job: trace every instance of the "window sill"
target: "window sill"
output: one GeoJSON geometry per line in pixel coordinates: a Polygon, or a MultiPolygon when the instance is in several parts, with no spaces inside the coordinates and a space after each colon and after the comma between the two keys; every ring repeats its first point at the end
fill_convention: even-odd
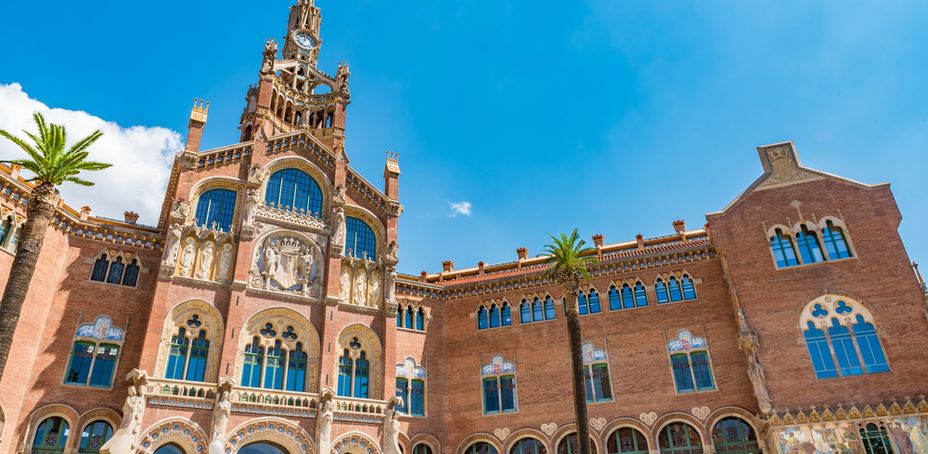
{"type": "Polygon", "coordinates": [[[595,401],[587,401],[588,406],[589,405],[593,405],[606,404],[614,403],[616,401],[612,398],[608,399],[606,399],[595,401]]]}
{"type": "Polygon", "coordinates": [[[106,391],[108,392],[113,390],[113,386],[112,384],[106,387],[101,386],[81,385],[83,384],[70,383],[64,382],[61,386],[65,388],[74,389],[86,390],[101,391],[106,391]]]}
{"type": "Polygon", "coordinates": [[[488,332],[501,329],[509,329],[513,328],[514,325],[506,325],[504,326],[495,327],[489,328],[479,329],[475,330],[479,333],[484,332],[488,332]]]}
{"type": "Polygon", "coordinates": [[[93,284],[102,285],[110,287],[112,287],[130,289],[136,289],[138,288],[137,284],[136,286],[131,286],[120,284],[116,284],[107,282],[103,282],[90,279],[87,280],[93,284]]]}
{"type": "Polygon", "coordinates": [[[520,413],[519,412],[518,408],[514,410],[506,411],[490,413],[483,413],[483,416],[486,417],[507,416],[520,413]]]}
{"type": "Polygon", "coordinates": [[[824,260],[819,262],[811,263],[808,264],[804,263],[797,265],[790,266],[784,267],[777,267],[774,262],[775,271],[784,271],[791,270],[806,269],[825,265],[833,263],[837,263],[853,261],[858,259],[857,255],[845,258],[824,260]]]}
{"type": "Polygon", "coordinates": [[[426,334],[426,330],[420,330],[402,327],[396,327],[397,331],[401,332],[405,332],[419,334],[426,334]]]}
{"type": "Polygon", "coordinates": [[[704,394],[715,393],[719,392],[719,390],[716,386],[716,388],[702,390],[684,391],[675,391],[675,396],[684,396],[704,394]]]}
{"type": "Polygon", "coordinates": [[[520,326],[524,326],[542,324],[548,322],[555,322],[559,319],[556,318],[552,318],[554,319],[549,319],[533,321],[524,322],[524,323],[520,321],[519,324],[520,326]]]}

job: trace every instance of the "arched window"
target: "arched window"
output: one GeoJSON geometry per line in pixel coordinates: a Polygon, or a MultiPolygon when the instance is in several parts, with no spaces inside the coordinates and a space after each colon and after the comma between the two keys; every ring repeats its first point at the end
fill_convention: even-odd
{"type": "MultiPolygon", "coordinates": [[[[132,258],[127,267],[122,253],[112,257],[108,256],[106,252],[99,255],[94,262],[92,269],[90,278],[92,281],[103,282],[110,284],[121,285],[133,287],[136,285],[139,271],[139,262],[137,258],[132,258]]],[[[131,257],[131,254],[127,254],[126,257],[131,257]]]]}
{"type": "Polygon", "coordinates": [[[545,320],[552,320],[556,319],[555,304],[554,300],[550,295],[545,297],[545,320]]]}
{"type": "Polygon", "coordinates": [[[800,252],[800,256],[804,264],[810,264],[820,262],[824,260],[822,253],[820,244],[817,235],[814,231],[810,231],[805,225],[801,225],[801,231],[797,233],[796,238],[798,248],[800,252]]]}
{"type": "Polygon", "coordinates": [[[337,394],[344,397],[369,398],[370,390],[370,361],[367,354],[358,338],[354,337],[343,350],[343,354],[339,359],[339,372],[337,388],[337,394]]]}
{"type": "Polygon", "coordinates": [[[409,329],[413,329],[414,327],[414,312],[412,308],[408,308],[410,309],[406,311],[406,328],[409,329]]]}
{"type": "Polygon", "coordinates": [[[546,449],[544,443],[534,438],[523,438],[515,443],[510,450],[510,454],[546,454],[546,449]]]}
{"type": "MultiPolygon", "coordinates": [[[[892,454],[894,451],[886,429],[882,423],[869,423],[859,429],[860,437],[866,454],[892,454]]],[[[914,430],[921,430],[919,427],[914,430]]]]}
{"type": "Polygon", "coordinates": [[[41,422],[36,430],[32,445],[32,451],[36,453],[63,453],[69,436],[69,425],[62,417],[50,417],[41,422]]]}
{"type": "Polygon", "coordinates": [[[120,284],[122,280],[122,277],[125,265],[124,265],[122,257],[116,257],[115,261],[110,264],[109,270],[106,281],[107,283],[116,284],[120,284]]]}
{"type": "Polygon", "coordinates": [[[511,313],[511,309],[508,302],[503,302],[501,311],[502,321],[501,319],[502,326],[511,326],[512,322],[511,313]]]}
{"type": "Polygon", "coordinates": [[[375,260],[377,251],[376,246],[376,238],[372,228],[364,221],[356,217],[346,216],[346,253],[356,258],[360,258],[368,260],[375,260]]]}
{"type": "Polygon", "coordinates": [[[267,441],[262,441],[249,444],[241,448],[238,452],[240,454],[289,454],[289,452],[281,446],[267,441]]]}
{"type": "Polygon", "coordinates": [[[527,300],[523,299],[520,305],[520,323],[523,324],[532,323],[532,309],[531,305],[527,300]]]}
{"type": "Polygon", "coordinates": [[[403,323],[405,310],[404,306],[400,305],[397,310],[396,323],[396,327],[399,328],[403,328],[403,323]]]}
{"type": "Polygon", "coordinates": [[[137,283],[138,275],[140,268],[137,259],[132,259],[128,266],[126,268],[122,281],[122,285],[134,287],[137,283]]]}
{"type": "Polygon", "coordinates": [[[589,309],[589,314],[597,313],[601,313],[601,305],[599,296],[598,292],[594,289],[590,289],[588,297],[589,309]]]}
{"type": "Polygon", "coordinates": [[[490,363],[482,367],[481,372],[483,387],[483,394],[484,414],[496,414],[517,411],[517,401],[515,377],[515,367],[513,363],[504,360],[502,356],[497,355],[492,358],[490,363]]]}
{"type": "Polygon", "coordinates": [[[645,287],[640,281],[635,284],[635,299],[637,307],[644,307],[648,306],[648,301],[645,287]]]}
{"type": "Polygon", "coordinates": [[[402,398],[404,404],[402,407],[398,407],[398,411],[415,416],[425,416],[425,388],[426,372],[424,368],[417,365],[414,358],[408,357],[404,362],[396,365],[396,396],[402,398]]]}
{"type": "Polygon", "coordinates": [[[265,195],[265,203],[269,206],[283,210],[309,214],[315,217],[320,217],[323,206],[321,189],[317,182],[305,172],[294,168],[277,171],[269,178],[265,195]]]}
{"type": "Polygon", "coordinates": [[[631,286],[627,283],[623,285],[621,294],[622,296],[622,300],[623,308],[627,309],[636,307],[636,305],[634,293],[631,286]]]}
{"type": "Polygon", "coordinates": [[[816,377],[821,379],[884,372],[889,371],[888,362],[868,310],[856,301],[843,297],[827,295],[812,301],[803,312],[800,324],[816,377]]]}
{"type": "Polygon", "coordinates": [[[229,231],[233,222],[236,199],[237,195],[235,191],[227,189],[212,189],[201,194],[198,200],[195,215],[195,221],[198,226],[225,231],[229,231]]]}
{"type": "Polygon", "coordinates": [[[773,236],[770,239],[771,250],[774,256],[777,268],[784,268],[798,265],[797,255],[790,236],[783,233],[782,229],[776,229],[773,236]]]}
{"type": "Polygon", "coordinates": [[[595,348],[592,343],[584,343],[582,346],[582,354],[584,365],[584,370],[586,394],[586,398],[588,402],[598,402],[609,401],[613,399],[608,363],[608,356],[604,350],[595,348]]]}
{"type": "Polygon", "coordinates": [[[289,361],[287,364],[287,368],[285,389],[289,391],[295,391],[302,392],[305,388],[307,360],[307,354],[303,349],[302,343],[297,343],[295,349],[289,353],[289,361]]]}
{"type": "Polygon", "coordinates": [[[82,324],[77,329],[71,355],[65,377],[65,383],[71,385],[107,388],[111,387],[117,361],[124,339],[124,330],[112,326],[112,320],[107,316],[100,315],[94,323],[82,324]]]}
{"type": "Polygon", "coordinates": [[[477,315],[478,322],[477,324],[478,330],[488,329],[488,320],[487,309],[482,305],[478,308],[477,315]]]}
{"type": "Polygon", "coordinates": [[[261,386],[261,371],[265,355],[265,349],[261,345],[260,337],[254,336],[252,342],[245,346],[244,353],[242,382],[242,386],[257,388],[261,386]]]}
{"type": "Polygon", "coordinates": [[[685,329],[679,331],[676,338],[668,342],[668,348],[675,386],[677,393],[711,390],[715,388],[707,344],[704,338],[693,336],[691,332],[685,329]]]}
{"type": "Polygon", "coordinates": [[[688,275],[684,274],[681,280],[682,285],[683,297],[686,300],[692,300],[696,299],[696,294],[694,284],[692,280],[688,275]]]}
{"type": "Polygon", "coordinates": [[[555,305],[552,297],[548,296],[543,302],[539,297],[534,297],[530,303],[527,299],[523,299],[520,305],[520,323],[524,324],[529,323],[547,320],[551,320],[556,318],[554,310],[555,305]]]}
{"type": "Polygon", "coordinates": [[[682,290],[679,282],[675,276],[670,276],[668,280],[668,287],[669,291],[670,301],[675,302],[683,300],[682,290]]]}
{"type": "MultiPolygon", "coordinates": [[[[558,444],[557,449],[557,454],[576,454],[580,453],[580,446],[579,446],[577,433],[573,432],[562,438],[558,444]]],[[[596,454],[597,451],[596,445],[591,436],[590,445],[591,454],[596,454]]]]}
{"type": "Polygon", "coordinates": [[[91,276],[91,280],[101,282],[105,282],[109,266],[109,262],[106,254],[104,253],[99,256],[95,261],[92,270],[91,276]]]}
{"type": "Polygon", "coordinates": [[[609,436],[607,443],[607,454],[649,454],[647,440],[641,432],[633,428],[627,427],[623,427],[612,432],[609,436]]]}
{"type": "Polygon", "coordinates": [[[433,454],[431,447],[429,445],[422,443],[418,443],[420,444],[417,444],[413,447],[412,454],[433,454]]]}
{"type": "Polygon", "coordinates": [[[419,331],[424,331],[424,312],[423,308],[420,307],[416,312],[416,327],[415,329],[419,331]]]}
{"type": "Polygon", "coordinates": [[[79,454],[87,454],[98,453],[100,449],[111,437],[113,433],[113,428],[108,422],[101,420],[97,420],[87,425],[83,430],[79,448],[79,454]]]}
{"type": "Polygon", "coordinates": [[[688,424],[681,422],[673,422],[664,427],[659,436],[659,444],[661,454],[703,454],[700,436],[696,430],[688,424]]]}
{"type": "Polygon", "coordinates": [[[500,315],[499,310],[495,304],[490,305],[490,328],[500,327],[500,315]]]}
{"type": "Polygon", "coordinates": [[[542,303],[539,298],[533,298],[532,307],[532,317],[533,321],[544,321],[544,308],[542,303]]]}
{"type": "Polygon", "coordinates": [[[163,445],[156,450],[153,454],[186,454],[184,450],[175,444],[171,444],[163,445]]]}
{"type": "Polygon", "coordinates": [[[589,302],[587,297],[582,290],[578,292],[577,302],[578,300],[578,305],[579,315],[585,315],[589,313],[589,302]]]}
{"type": "Polygon", "coordinates": [[[622,309],[620,293],[619,292],[614,285],[610,287],[608,294],[609,305],[611,311],[614,311],[622,309]]]}
{"type": "Polygon", "coordinates": [[[291,325],[281,330],[272,323],[268,322],[259,331],[258,335],[252,338],[252,342],[246,345],[243,352],[242,386],[302,392],[306,390],[306,363],[307,353],[303,349],[303,344],[299,342],[300,336],[291,325]]]}
{"type": "Polygon", "coordinates": [[[178,327],[176,333],[172,336],[165,376],[167,379],[183,380],[201,382],[205,380],[206,366],[209,351],[210,343],[207,337],[207,331],[200,328],[203,324],[198,315],[194,314],[185,322],[184,326],[178,327]]]}
{"type": "Polygon", "coordinates": [[[822,237],[829,259],[834,260],[852,257],[852,253],[848,245],[843,229],[834,225],[832,221],[828,220],[825,227],[822,231],[822,237]]]}
{"type": "Polygon", "coordinates": [[[12,232],[14,228],[14,220],[12,215],[6,217],[0,225],[0,246],[5,246],[8,238],[12,232]]]}
{"type": "Polygon", "coordinates": [[[759,454],[761,451],[755,434],[752,428],[742,419],[735,417],[726,417],[718,422],[713,429],[712,435],[713,443],[718,454],[759,454]]]}
{"type": "Polygon", "coordinates": [[[486,442],[481,441],[472,444],[465,449],[464,454],[498,454],[498,450],[492,445],[486,442]]]}
{"type": "Polygon", "coordinates": [[[662,279],[658,279],[655,285],[655,291],[658,304],[663,304],[669,302],[669,300],[666,286],[662,279]]]}

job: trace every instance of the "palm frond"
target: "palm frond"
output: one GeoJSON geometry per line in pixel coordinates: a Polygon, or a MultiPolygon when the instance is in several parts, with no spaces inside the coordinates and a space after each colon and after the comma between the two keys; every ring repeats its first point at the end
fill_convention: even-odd
{"type": "Polygon", "coordinates": [[[578,230],[574,229],[569,235],[562,233],[558,236],[550,235],[551,241],[544,249],[549,258],[547,263],[551,266],[546,270],[545,275],[559,283],[566,284],[590,278],[588,266],[596,261],[596,256],[591,254],[592,249],[586,247],[586,241],[579,238],[578,230]]]}

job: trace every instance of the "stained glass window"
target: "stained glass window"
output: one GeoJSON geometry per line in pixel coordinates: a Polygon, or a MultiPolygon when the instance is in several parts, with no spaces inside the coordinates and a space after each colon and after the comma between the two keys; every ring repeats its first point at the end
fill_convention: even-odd
{"type": "Polygon", "coordinates": [[[702,454],[702,444],[698,432],[692,427],[685,423],[679,422],[674,422],[667,425],[661,432],[659,438],[660,454],[702,454]]]}
{"type": "Polygon", "coordinates": [[[323,206],[322,192],[318,183],[306,173],[298,169],[291,168],[277,171],[269,178],[265,195],[265,203],[269,206],[284,210],[310,214],[315,217],[320,217],[323,206]]]}
{"type": "Polygon", "coordinates": [[[648,444],[646,439],[642,433],[633,428],[628,427],[624,427],[618,429],[611,433],[607,441],[607,454],[648,454],[648,444]]]}
{"type": "Polygon", "coordinates": [[[712,433],[713,443],[718,454],[760,454],[761,452],[756,436],[752,428],[742,419],[735,417],[726,417],[718,422],[715,426],[712,433]]]}
{"type": "Polygon", "coordinates": [[[523,438],[515,443],[510,450],[510,454],[546,454],[546,447],[542,442],[534,438],[523,438]]]}
{"type": "Polygon", "coordinates": [[[235,191],[227,189],[212,189],[200,195],[198,200],[195,214],[195,218],[197,225],[202,227],[213,228],[224,231],[228,231],[233,223],[233,219],[237,194],[235,191]]]}
{"type": "Polygon", "coordinates": [[[492,445],[486,442],[477,442],[471,445],[465,450],[464,454],[498,454],[498,450],[492,445]]]}
{"type": "Polygon", "coordinates": [[[32,451],[39,453],[62,453],[69,437],[69,425],[62,417],[51,417],[41,422],[36,430],[35,436],[32,445],[32,451]]]}
{"type": "MultiPolygon", "coordinates": [[[[557,454],[578,454],[581,452],[576,431],[562,438],[557,447],[557,454]]],[[[597,451],[596,445],[591,436],[590,445],[591,454],[596,454],[597,451]]]]}
{"type": "Polygon", "coordinates": [[[83,430],[79,448],[79,454],[89,454],[98,453],[100,449],[111,437],[113,433],[113,429],[111,425],[105,421],[99,420],[87,425],[83,430]]]}
{"type": "Polygon", "coordinates": [[[370,260],[375,260],[377,251],[376,244],[376,237],[371,227],[364,221],[356,217],[346,216],[346,249],[347,253],[356,258],[360,258],[370,260]]]}
{"type": "Polygon", "coordinates": [[[810,230],[804,225],[803,225],[800,232],[796,235],[796,239],[802,261],[805,264],[810,264],[820,262],[824,260],[818,238],[815,232],[810,230]]]}
{"type": "Polygon", "coordinates": [[[822,236],[829,258],[833,260],[852,257],[852,254],[848,245],[842,228],[835,226],[831,220],[826,221],[826,226],[822,231],[822,236]]]}
{"type": "Polygon", "coordinates": [[[777,268],[782,268],[799,265],[799,264],[795,250],[790,236],[784,234],[781,229],[776,229],[774,235],[770,239],[771,250],[774,256],[777,268]]]}

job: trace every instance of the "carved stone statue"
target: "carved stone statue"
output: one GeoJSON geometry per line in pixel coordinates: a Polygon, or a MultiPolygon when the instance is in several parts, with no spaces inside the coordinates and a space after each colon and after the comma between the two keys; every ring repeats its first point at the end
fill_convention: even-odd
{"type": "Polygon", "coordinates": [[[384,286],[384,298],[385,302],[389,305],[395,303],[395,294],[396,270],[392,267],[388,267],[386,275],[386,280],[384,286]]]}
{"type": "Polygon", "coordinates": [[[276,59],[278,48],[278,43],[273,39],[268,39],[266,42],[263,57],[261,72],[261,74],[269,74],[273,72],[274,63],[276,59]]]}
{"type": "Polygon", "coordinates": [[[332,238],[333,245],[344,245],[346,230],[346,220],[344,211],[341,207],[337,206],[334,213],[333,220],[333,224],[334,232],[332,238]]]}
{"type": "Polygon", "coordinates": [[[196,250],[194,238],[188,238],[185,243],[183,254],[181,260],[181,275],[187,277],[192,276],[194,263],[196,258],[196,250]]]}
{"type": "Polygon", "coordinates": [[[226,435],[229,417],[232,405],[229,396],[229,392],[224,390],[219,394],[214,408],[213,417],[213,425],[211,437],[208,449],[208,454],[225,454],[224,447],[226,439],[226,435]]]}
{"type": "Polygon", "coordinates": [[[339,63],[336,78],[336,93],[346,98],[350,98],[349,79],[351,74],[348,65],[345,63],[339,63]]]}
{"type": "Polygon", "coordinates": [[[341,185],[337,185],[334,190],[332,200],[334,205],[341,206],[345,204],[346,200],[344,192],[344,187],[341,185]]]}
{"type": "Polygon", "coordinates": [[[162,264],[166,266],[172,266],[176,264],[177,259],[180,246],[180,241],[183,230],[181,223],[174,223],[169,228],[166,237],[162,264]]]}
{"type": "Polygon", "coordinates": [[[173,220],[177,222],[184,223],[189,213],[189,206],[187,202],[183,200],[178,201],[174,202],[170,215],[171,220],[173,220]]]}
{"type": "Polygon", "coordinates": [[[248,183],[254,185],[259,185],[263,182],[264,172],[260,165],[256,164],[250,168],[249,172],[248,183]]]}
{"type": "Polygon", "coordinates": [[[387,249],[386,260],[389,263],[394,265],[399,262],[398,253],[398,245],[395,240],[390,242],[387,249]]]}
{"type": "Polygon", "coordinates": [[[351,293],[351,285],[352,281],[351,276],[351,268],[348,266],[344,266],[341,271],[340,282],[340,294],[342,302],[346,303],[350,303],[351,293]]]}
{"type": "Polygon", "coordinates": [[[129,386],[128,395],[123,406],[123,415],[120,426],[110,439],[102,446],[100,452],[106,454],[117,454],[135,452],[134,450],[138,435],[141,430],[142,419],[145,409],[145,401],[136,385],[129,386]]]}
{"type": "Polygon", "coordinates": [[[738,312],[739,330],[738,336],[739,348],[744,351],[748,362],[748,368],[747,372],[751,381],[754,393],[758,402],[759,408],[763,414],[768,414],[773,408],[773,404],[768,391],[764,371],[757,355],[759,344],[757,336],[750,328],[744,314],[743,309],[739,308],[738,312]]]}
{"type": "Polygon", "coordinates": [[[353,304],[360,306],[366,306],[367,288],[367,272],[362,268],[356,272],[354,283],[353,304]]]}
{"type": "Polygon", "coordinates": [[[256,210],[260,199],[256,190],[250,187],[246,192],[245,204],[243,218],[243,226],[252,226],[254,225],[256,210]]]}
{"type": "Polygon", "coordinates": [[[265,247],[263,260],[264,258],[262,273],[265,279],[265,288],[269,287],[270,280],[276,272],[279,265],[279,255],[275,245],[269,244],[265,247]]]}
{"type": "Polygon", "coordinates": [[[326,390],[322,395],[319,407],[319,412],[317,418],[317,426],[316,431],[318,440],[317,447],[318,452],[330,452],[331,448],[331,431],[334,414],[331,390],[326,390]]]}
{"type": "Polygon", "coordinates": [[[372,307],[379,307],[382,296],[381,287],[382,274],[378,271],[374,271],[371,275],[370,289],[370,298],[367,304],[372,307]]]}
{"type": "Polygon", "coordinates": [[[195,278],[205,280],[210,280],[215,251],[213,242],[209,241],[204,244],[204,245],[201,251],[199,267],[195,278]]]}
{"type": "Polygon", "coordinates": [[[400,423],[397,418],[395,407],[403,402],[398,397],[392,397],[388,402],[387,407],[384,412],[384,422],[382,446],[383,446],[383,454],[401,454],[398,438],[400,430],[400,423]]]}
{"type": "Polygon", "coordinates": [[[313,277],[313,266],[314,260],[312,248],[307,248],[299,257],[299,274],[301,277],[302,289],[302,293],[305,297],[309,295],[310,287],[313,277]]]}
{"type": "Polygon", "coordinates": [[[232,247],[230,243],[223,246],[220,256],[219,268],[217,274],[217,280],[224,283],[228,282],[232,263],[232,247]]]}

